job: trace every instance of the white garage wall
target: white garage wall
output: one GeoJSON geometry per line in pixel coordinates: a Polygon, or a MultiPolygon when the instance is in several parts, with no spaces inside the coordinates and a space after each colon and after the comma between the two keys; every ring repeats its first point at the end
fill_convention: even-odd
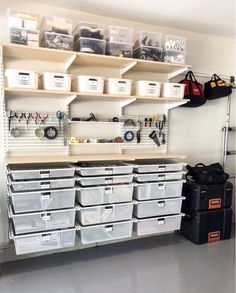
{"type": "MultiPolygon", "coordinates": [[[[32,1],[1,1],[0,6],[0,43],[6,42],[6,8],[20,9],[37,13],[41,15],[53,15],[69,17],[73,19],[75,24],[80,20],[84,20],[116,25],[133,27],[135,31],[142,30],[147,30],[186,36],[188,40],[187,45],[187,63],[193,66],[193,71],[205,73],[217,73],[225,75],[235,75],[236,66],[235,61],[235,39],[221,37],[210,35],[199,34],[188,31],[187,26],[185,31],[177,30],[173,28],[161,27],[119,19],[110,18],[81,12],[68,9],[59,8],[35,3],[32,1]]],[[[222,153],[222,134],[221,130],[225,123],[226,119],[226,98],[209,102],[200,108],[191,109],[185,108],[180,108],[172,110],[170,124],[170,151],[187,154],[189,163],[203,162],[207,163],[220,161],[222,153]]],[[[5,189],[2,183],[0,190],[0,243],[7,242],[7,223],[5,193],[5,189]]],[[[3,163],[3,150],[2,139],[0,139],[0,163],[1,177],[3,176],[2,172],[4,172],[3,163]]],[[[204,78],[198,81],[205,82],[204,78]]],[[[235,115],[235,110],[232,114],[235,115]]],[[[0,133],[2,134],[2,128],[0,133]]]]}

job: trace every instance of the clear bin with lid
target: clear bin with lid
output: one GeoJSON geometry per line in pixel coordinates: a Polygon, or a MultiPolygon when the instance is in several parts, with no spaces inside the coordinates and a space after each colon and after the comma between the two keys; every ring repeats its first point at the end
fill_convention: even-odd
{"type": "Polygon", "coordinates": [[[74,30],[73,33],[75,40],[79,39],[79,37],[81,37],[97,39],[103,40],[104,39],[105,29],[105,25],[103,24],[94,23],[82,21],[81,20],[74,30]]]}
{"type": "Polygon", "coordinates": [[[163,51],[161,47],[157,47],[143,46],[143,45],[136,48],[133,51],[133,58],[148,60],[155,61],[162,61],[162,51],[163,51]]]}
{"type": "Polygon", "coordinates": [[[170,35],[165,35],[164,38],[163,42],[163,46],[164,50],[172,50],[179,51],[183,52],[186,51],[186,45],[187,39],[185,37],[170,35]]]}
{"type": "Polygon", "coordinates": [[[141,45],[155,47],[162,47],[162,33],[155,32],[141,31],[134,37],[134,46],[135,48],[140,46],[141,45]]]}
{"type": "Polygon", "coordinates": [[[72,19],[62,17],[52,16],[45,16],[42,21],[41,28],[41,32],[51,32],[68,35],[72,35],[72,27],[73,23],[72,19]]]}
{"type": "Polygon", "coordinates": [[[105,34],[108,41],[115,42],[133,43],[133,29],[128,27],[123,27],[110,25],[107,29],[105,34]]]}
{"type": "Polygon", "coordinates": [[[170,50],[164,50],[163,53],[163,61],[168,63],[185,64],[186,60],[186,52],[182,51],[170,50]]]}
{"type": "Polygon", "coordinates": [[[9,42],[16,44],[32,46],[33,47],[39,47],[39,31],[25,28],[21,28],[11,27],[8,30],[8,38],[9,42]]]}
{"type": "Polygon", "coordinates": [[[104,40],[99,40],[97,39],[80,37],[74,44],[74,51],[82,52],[87,53],[104,55],[105,53],[106,45],[106,41],[104,40]]]}
{"type": "Polygon", "coordinates": [[[119,57],[123,57],[132,58],[133,45],[132,43],[114,42],[108,42],[106,48],[106,55],[116,56],[119,57]]]}
{"type": "Polygon", "coordinates": [[[68,50],[72,51],[73,49],[73,36],[69,35],[61,34],[53,32],[45,32],[42,40],[41,43],[42,46],[47,48],[64,50],[68,50]]]}
{"type": "Polygon", "coordinates": [[[7,9],[7,19],[8,27],[23,28],[32,30],[36,30],[38,29],[39,19],[39,15],[32,13],[18,10],[12,9],[7,9]]]}

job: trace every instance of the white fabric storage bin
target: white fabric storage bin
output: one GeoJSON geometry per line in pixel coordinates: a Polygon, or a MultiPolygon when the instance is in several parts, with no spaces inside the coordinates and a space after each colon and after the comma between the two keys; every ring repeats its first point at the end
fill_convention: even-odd
{"type": "Polygon", "coordinates": [[[8,185],[11,185],[14,191],[22,191],[41,190],[53,189],[74,187],[75,183],[75,178],[70,178],[52,179],[36,180],[32,180],[16,181],[12,180],[11,176],[7,175],[8,185]]]}
{"type": "Polygon", "coordinates": [[[135,174],[134,176],[134,180],[137,182],[153,182],[158,181],[175,180],[180,180],[182,179],[185,172],[170,172],[168,173],[155,173],[139,174],[135,174]]]}
{"type": "Polygon", "coordinates": [[[67,35],[72,35],[72,27],[73,23],[72,19],[54,16],[44,16],[41,25],[41,29],[40,27],[41,32],[53,32],[62,34],[67,35]]]}
{"type": "Polygon", "coordinates": [[[141,45],[155,47],[162,47],[162,33],[145,31],[140,31],[134,38],[134,46],[135,48],[140,46],[141,45]]]}
{"type": "Polygon", "coordinates": [[[6,79],[7,83],[7,87],[12,88],[25,88],[38,89],[38,73],[34,71],[29,71],[14,69],[6,69],[5,72],[6,79]]]}
{"type": "Polygon", "coordinates": [[[182,214],[178,214],[180,215],[167,216],[163,217],[150,218],[138,220],[138,218],[134,223],[134,230],[137,234],[139,236],[155,234],[158,234],[170,232],[180,229],[182,214]]]}
{"type": "Polygon", "coordinates": [[[80,227],[79,234],[80,239],[82,244],[86,245],[87,244],[92,244],[109,241],[112,241],[125,238],[131,238],[132,234],[133,220],[129,220],[131,221],[127,221],[109,224],[103,224],[91,226],[84,227],[80,227]]]}
{"type": "Polygon", "coordinates": [[[78,167],[77,167],[76,171],[82,176],[91,176],[110,175],[131,174],[133,171],[133,165],[128,164],[121,162],[101,162],[97,161],[99,162],[91,162],[85,163],[87,162],[77,164],[78,167]]]}
{"type": "Polygon", "coordinates": [[[177,214],[181,212],[182,200],[183,202],[184,197],[181,197],[177,198],[173,198],[157,200],[142,201],[138,201],[134,202],[134,208],[133,213],[135,217],[140,218],[154,217],[159,216],[166,215],[177,214]]]}
{"type": "Polygon", "coordinates": [[[77,177],[77,181],[83,186],[103,185],[119,184],[126,183],[131,183],[133,179],[133,175],[119,175],[115,176],[109,176],[105,177],[101,176],[95,177],[77,177]]]}
{"type": "Polygon", "coordinates": [[[105,25],[103,24],[93,23],[91,22],[79,21],[79,23],[76,27],[73,32],[75,39],[76,40],[80,37],[90,38],[99,39],[104,39],[105,29],[105,25]]]}
{"type": "Polygon", "coordinates": [[[57,178],[74,177],[75,171],[75,166],[66,163],[64,164],[59,164],[55,163],[53,164],[22,164],[24,165],[14,164],[8,165],[7,169],[7,173],[11,175],[14,180],[25,180],[36,179],[53,178],[57,178]]]}
{"type": "Polygon", "coordinates": [[[183,98],[184,96],[184,92],[185,86],[184,84],[174,83],[169,83],[167,82],[162,84],[161,95],[162,97],[173,98],[183,98]]]}
{"type": "Polygon", "coordinates": [[[97,224],[115,222],[121,221],[130,220],[132,219],[133,205],[132,201],[131,203],[122,203],[110,205],[97,206],[89,207],[80,207],[77,212],[77,218],[80,224],[84,226],[97,224]]]}
{"type": "Polygon", "coordinates": [[[33,30],[37,30],[39,21],[39,15],[32,13],[11,9],[7,9],[7,22],[9,27],[25,28],[33,30]]]}
{"type": "Polygon", "coordinates": [[[56,231],[49,232],[45,233],[46,232],[30,234],[15,236],[17,235],[13,235],[12,237],[14,241],[16,253],[18,255],[40,252],[57,249],[63,248],[72,247],[75,245],[75,240],[76,232],[75,228],[71,228],[73,229],[68,229],[56,231]]]}
{"type": "Polygon", "coordinates": [[[181,64],[185,64],[186,62],[186,55],[187,55],[185,51],[184,52],[180,51],[172,50],[164,50],[162,55],[163,61],[163,62],[172,63],[181,64]]]}
{"type": "Polygon", "coordinates": [[[42,88],[45,90],[54,90],[71,91],[71,76],[70,74],[66,74],[49,72],[45,72],[40,76],[42,83],[42,88]]]}
{"type": "Polygon", "coordinates": [[[21,234],[37,232],[53,230],[58,229],[69,228],[74,227],[75,223],[75,207],[70,209],[66,209],[51,211],[38,212],[21,214],[13,214],[13,210],[10,210],[10,217],[12,218],[14,226],[15,234],[21,234]]]}
{"type": "Polygon", "coordinates": [[[131,28],[125,27],[115,26],[109,25],[106,31],[106,38],[108,41],[115,42],[132,43],[133,43],[133,29],[131,28]]]}
{"type": "Polygon", "coordinates": [[[79,188],[77,189],[76,198],[77,202],[78,202],[83,206],[101,205],[102,204],[117,203],[128,202],[132,201],[133,192],[134,186],[133,188],[133,184],[118,184],[120,185],[104,186],[89,187],[83,188],[79,188]]]}
{"type": "Polygon", "coordinates": [[[134,198],[138,200],[149,200],[161,198],[180,197],[182,193],[183,181],[184,180],[179,180],[181,181],[173,181],[157,183],[152,183],[148,182],[148,183],[135,184],[134,187],[134,198]]]}
{"type": "Polygon", "coordinates": [[[140,80],[141,81],[134,82],[133,85],[133,94],[139,96],[151,96],[160,97],[161,85],[161,83],[159,82],[154,81],[140,80]]]}
{"type": "Polygon", "coordinates": [[[75,196],[76,192],[75,188],[67,189],[52,190],[44,192],[40,191],[16,192],[12,191],[12,189],[8,187],[8,191],[14,211],[14,213],[21,213],[38,211],[51,210],[67,208],[71,208],[74,207],[75,201],[75,196]]]}
{"type": "Polygon", "coordinates": [[[27,45],[33,47],[39,47],[39,31],[25,28],[11,27],[7,29],[8,37],[9,42],[22,45],[27,45]]]}
{"type": "Polygon", "coordinates": [[[142,161],[136,160],[135,163],[134,167],[134,171],[138,173],[146,173],[165,172],[182,171],[183,167],[185,164],[184,163],[180,163],[173,160],[140,160],[142,161]]]}
{"type": "Polygon", "coordinates": [[[166,50],[185,51],[186,51],[186,45],[187,39],[185,37],[170,35],[166,35],[165,34],[163,42],[164,40],[163,48],[166,50]]]}
{"type": "Polygon", "coordinates": [[[72,89],[73,91],[77,91],[83,93],[95,93],[102,94],[104,90],[104,78],[102,77],[94,76],[82,75],[78,75],[72,79],[72,89]]]}
{"type": "Polygon", "coordinates": [[[105,80],[105,93],[110,94],[116,94],[131,95],[131,82],[133,82],[129,79],[107,78],[109,79],[105,80]]]}

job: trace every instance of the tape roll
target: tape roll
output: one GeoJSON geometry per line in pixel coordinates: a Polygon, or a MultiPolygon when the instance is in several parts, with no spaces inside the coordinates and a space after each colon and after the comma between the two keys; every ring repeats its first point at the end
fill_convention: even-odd
{"type": "Polygon", "coordinates": [[[69,141],[70,141],[71,144],[76,144],[77,142],[77,141],[76,137],[71,137],[69,141]]]}
{"type": "Polygon", "coordinates": [[[132,141],[134,138],[134,132],[132,131],[127,131],[124,135],[125,140],[128,141],[132,141]]]}
{"type": "Polygon", "coordinates": [[[57,127],[51,126],[47,127],[44,129],[44,135],[46,138],[51,140],[56,138],[58,135],[58,130],[55,128],[57,127]]]}

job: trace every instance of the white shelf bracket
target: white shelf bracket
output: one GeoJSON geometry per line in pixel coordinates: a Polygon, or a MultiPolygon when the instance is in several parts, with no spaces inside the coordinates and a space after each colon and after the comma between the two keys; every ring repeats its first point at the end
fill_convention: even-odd
{"type": "Polygon", "coordinates": [[[120,69],[120,74],[121,76],[125,74],[126,73],[137,64],[137,61],[133,61],[135,62],[132,62],[124,67],[120,69]]]}
{"type": "Polygon", "coordinates": [[[177,70],[172,73],[168,74],[167,75],[168,80],[172,79],[173,78],[186,71],[190,68],[186,66],[187,67],[180,68],[182,69],[177,70]]]}
{"type": "Polygon", "coordinates": [[[75,93],[75,95],[68,95],[67,102],[66,103],[68,107],[77,97],[78,97],[75,93]]]}
{"type": "Polygon", "coordinates": [[[166,105],[166,109],[169,110],[175,108],[179,106],[187,103],[187,102],[184,98],[182,102],[178,102],[177,104],[177,102],[168,104],[166,105]]]}
{"type": "Polygon", "coordinates": [[[135,101],[136,101],[136,98],[130,98],[132,99],[127,99],[120,101],[120,107],[122,108],[135,101]]]}
{"type": "Polygon", "coordinates": [[[65,64],[65,70],[67,71],[70,67],[74,61],[76,57],[76,53],[72,55],[73,56],[68,57],[68,59],[66,63],[65,64]]]}

